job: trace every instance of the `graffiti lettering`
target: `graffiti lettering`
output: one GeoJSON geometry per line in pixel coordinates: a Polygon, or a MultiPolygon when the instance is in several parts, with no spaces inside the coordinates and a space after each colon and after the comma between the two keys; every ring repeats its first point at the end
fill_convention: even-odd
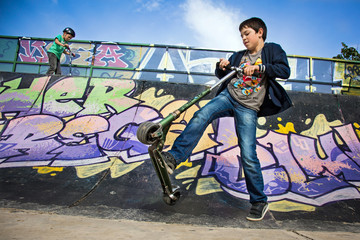
{"type": "Polygon", "coordinates": [[[19,55],[20,61],[27,62],[36,62],[43,63],[48,62],[48,58],[46,52],[47,51],[43,48],[47,45],[44,41],[22,40],[20,42],[20,50],[19,55]]]}
{"type": "Polygon", "coordinates": [[[121,52],[122,48],[120,46],[116,45],[107,45],[103,44],[98,47],[97,50],[98,53],[96,54],[94,64],[96,66],[111,67],[115,67],[124,68],[128,67],[128,63],[127,65],[121,58],[125,54],[121,52]]]}
{"type": "MultiPolygon", "coordinates": [[[[149,159],[147,148],[136,139],[136,132],[139,124],[145,121],[157,122],[177,108],[184,104],[186,100],[177,100],[171,95],[164,93],[163,89],[148,88],[140,91],[140,96],[133,96],[138,87],[134,81],[128,80],[76,77],[65,77],[50,81],[50,77],[29,78],[4,79],[1,86],[0,103],[1,114],[0,167],[6,167],[45,166],[50,167],[89,166],[100,163],[105,163],[101,168],[110,167],[110,162],[119,161],[124,165],[136,163],[132,169],[149,159]]],[[[304,131],[299,135],[291,123],[291,131],[262,130],[257,139],[257,153],[263,172],[266,193],[272,202],[286,199],[317,206],[332,201],[359,198],[360,174],[360,158],[359,125],[350,123],[345,124],[335,120],[333,124],[322,131],[304,131]]],[[[221,190],[239,198],[247,199],[248,195],[242,169],[240,149],[237,144],[233,118],[223,118],[209,125],[189,161],[180,165],[191,169],[192,173],[187,175],[195,179],[211,179],[218,182],[221,188],[207,189],[202,185],[207,181],[198,181],[199,192],[208,194],[221,190]],[[191,165],[197,163],[196,168],[191,165]]],[[[165,148],[171,147],[174,140],[184,128],[194,114],[207,101],[202,101],[190,108],[175,121],[169,130],[165,148]]],[[[327,122],[324,116],[315,117],[313,125],[318,126],[327,122]]],[[[89,176],[97,171],[86,172],[79,170],[82,176],[89,176]]]]}

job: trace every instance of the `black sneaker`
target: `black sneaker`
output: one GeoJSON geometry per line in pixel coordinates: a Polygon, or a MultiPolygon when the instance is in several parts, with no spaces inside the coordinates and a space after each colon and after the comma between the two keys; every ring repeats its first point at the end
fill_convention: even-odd
{"type": "Polygon", "coordinates": [[[166,152],[162,152],[162,157],[165,162],[167,171],[169,174],[173,174],[173,173],[176,168],[176,161],[174,157],[170,153],[166,152]]]}
{"type": "Polygon", "coordinates": [[[264,217],[269,208],[269,206],[267,202],[259,202],[252,204],[252,206],[249,215],[245,218],[250,221],[261,221],[264,217]]]}

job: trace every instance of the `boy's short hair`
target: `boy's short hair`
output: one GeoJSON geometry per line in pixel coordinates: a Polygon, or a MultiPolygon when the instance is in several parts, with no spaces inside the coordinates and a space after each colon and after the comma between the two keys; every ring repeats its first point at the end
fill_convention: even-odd
{"type": "Polygon", "coordinates": [[[267,35],[267,29],[266,25],[263,20],[259,18],[254,17],[249,19],[248,19],[242,22],[239,27],[239,31],[241,31],[244,27],[248,27],[254,29],[256,33],[258,32],[261,27],[263,29],[263,33],[262,37],[265,42],[267,35]]]}

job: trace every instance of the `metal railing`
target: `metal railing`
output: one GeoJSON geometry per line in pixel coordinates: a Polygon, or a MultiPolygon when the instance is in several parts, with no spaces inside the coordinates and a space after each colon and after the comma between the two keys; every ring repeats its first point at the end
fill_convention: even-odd
{"type": "MultiPolygon", "coordinates": [[[[70,42],[70,49],[77,55],[71,59],[68,55],[63,54],[61,58],[62,74],[66,75],[90,77],[135,79],[153,81],[162,81],[193,84],[214,84],[216,80],[214,74],[216,62],[221,58],[227,58],[234,52],[229,50],[206,49],[181,46],[146,44],[75,40],[70,42]]],[[[291,69],[291,75],[289,79],[277,79],[287,90],[311,92],[360,95],[360,62],[334,59],[291,55],[287,55],[291,69]]],[[[0,71],[11,72],[45,74],[49,66],[47,52],[54,39],[7,36],[0,36],[0,71]]]]}

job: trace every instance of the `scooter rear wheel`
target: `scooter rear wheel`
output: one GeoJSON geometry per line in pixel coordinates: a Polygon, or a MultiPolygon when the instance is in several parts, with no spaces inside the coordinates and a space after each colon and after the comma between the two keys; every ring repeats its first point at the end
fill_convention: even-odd
{"type": "Polygon", "coordinates": [[[176,203],[179,199],[181,195],[179,190],[177,189],[175,190],[173,191],[175,192],[173,192],[171,197],[168,195],[164,193],[163,196],[163,201],[168,205],[172,206],[176,204],[176,203]]]}

